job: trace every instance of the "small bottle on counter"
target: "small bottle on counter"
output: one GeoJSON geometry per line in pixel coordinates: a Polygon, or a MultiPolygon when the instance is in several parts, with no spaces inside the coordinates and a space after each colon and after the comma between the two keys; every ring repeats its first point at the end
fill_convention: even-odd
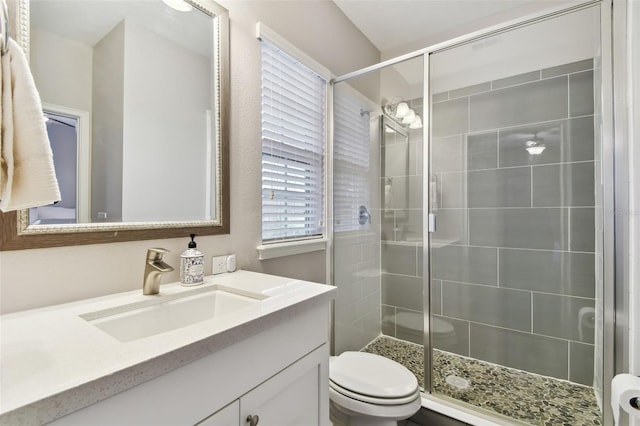
{"type": "Polygon", "coordinates": [[[196,249],[197,245],[195,241],[195,234],[190,234],[191,240],[188,245],[188,249],[181,254],[180,271],[180,280],[183,286],[193,286],[202,284],[204,279],[204,254],[196,249]]]}

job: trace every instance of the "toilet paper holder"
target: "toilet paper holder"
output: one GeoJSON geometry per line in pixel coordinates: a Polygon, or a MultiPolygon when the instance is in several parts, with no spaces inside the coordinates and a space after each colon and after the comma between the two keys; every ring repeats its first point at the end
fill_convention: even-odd
{"type": "Polygon", "coordinates": [[[614,423],[617,426],[621,424],[619,422],[624,411],[630,416],[636,418],[640,418],[640,377],[626,373],[615,375],[611,383],[611,404],[613,411],[614,423]]]}

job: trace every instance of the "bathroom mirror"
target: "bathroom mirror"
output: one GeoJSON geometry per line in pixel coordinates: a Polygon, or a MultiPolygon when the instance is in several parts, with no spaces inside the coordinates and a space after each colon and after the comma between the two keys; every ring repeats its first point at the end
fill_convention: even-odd
{"type": "Polygon", "coordinates": [[[208,235],[229,233],[228,90],[228,12],[211,0],[8,0],[11,35],[28,53],[32,73],[41,97],[62,196],[59,204],[0,214],[2,230],[0,250],[8,250],[186,236],[190,233],[208,235]]]}

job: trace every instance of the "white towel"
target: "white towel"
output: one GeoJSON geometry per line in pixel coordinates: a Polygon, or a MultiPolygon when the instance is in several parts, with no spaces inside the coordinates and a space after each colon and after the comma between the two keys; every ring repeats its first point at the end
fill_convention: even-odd
{"type": "Polygon", "coordinates": [[[52,152],[46,129],[40,98],[31,74],[27,60],[20,46],[13,40],[9,38],[8,51],[1,57],[1,97],[0,176],[0,210],[6,212],[50,204],[61,199],[58,183],[56,178],[52,152]]]}

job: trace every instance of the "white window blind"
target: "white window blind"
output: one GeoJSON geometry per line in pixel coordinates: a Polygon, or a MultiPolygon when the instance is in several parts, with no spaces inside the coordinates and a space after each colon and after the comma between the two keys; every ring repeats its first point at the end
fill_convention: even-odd
{"type": "Polygon", "coordinates": [[[324,228],[324,158],[326,133],[326,80],[266,40],[262,41],[262,241],[277,241],[322,236],[324,228]]]}
{"type": "Polygon", "coordinates": [[[362,204],[371,211],[371,184],[369,176],[370,160],[370,113],[362,107],[362,103],[347,91],[348,90],[334,90],[334,177],[333,194],[334,232],[343,232],[369,229],[370,223],[360,225],[358,209],[362,204]]]}

